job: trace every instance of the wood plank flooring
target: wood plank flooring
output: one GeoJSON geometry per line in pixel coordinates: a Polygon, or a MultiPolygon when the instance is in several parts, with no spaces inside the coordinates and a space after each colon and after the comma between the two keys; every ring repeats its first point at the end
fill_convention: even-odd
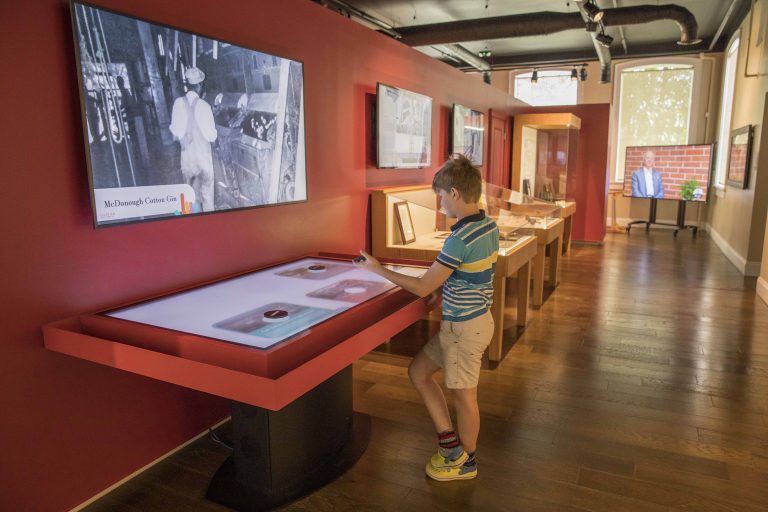
{"type": "MultiPolygon", "coordinates": [[[[508,354],[497,369],[482,371],[479,394],[482,423],[478,452],[479,478],[469,482],[436,483],[424,477],[424,463],[434,450],[435,438],[427,415],[405,373],[410,353],[427,338],[430,325],[416,325],[354,365],[355,409],[372,415],[371,446],[352,470],[316,493],[283,509],[289,511],[522,511],[593,512],[724,511],[765,512],[768,508],[768,307],[755,295],[755,279],[743,278],[703,232],[695,239],[682,232],[676,241],[670,231],[637,232],[608,235],[603,247],[574,245],[570,255],[562,260],[562,282],[540,309],[529,311],[529,325],[521,333],[514,327],[515,303],[512,295],[507,304],[508,354]]],[[[200,440],[86,508],[87,512],[220,511],[227,510],[202,498],[208,481],[228,452],[208,439],[200,440]]]]}

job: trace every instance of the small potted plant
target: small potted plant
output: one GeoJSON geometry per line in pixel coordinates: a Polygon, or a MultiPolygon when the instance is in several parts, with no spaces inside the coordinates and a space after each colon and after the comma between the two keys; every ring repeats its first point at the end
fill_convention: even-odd
{"type": "Polygon", "coordinates": [[[683,200],[690,201],[696,200],[696,195],[700,195],[699,182],[694,179],[682,183],[681,190],[680,194],[683,200]],[[696,192],[699,191],[699,194],[696,192]]]}

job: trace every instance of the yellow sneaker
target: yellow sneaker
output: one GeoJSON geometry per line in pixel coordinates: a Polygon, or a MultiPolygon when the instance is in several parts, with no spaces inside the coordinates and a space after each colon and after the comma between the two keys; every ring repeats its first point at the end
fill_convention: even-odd
{"type": "Polygon", "coordinates": [[[474,479],[477,475],[477,463],[470,466],[461,465],[449,467],[437,468],[432,467],[431,463],[426,464],[426,474],[431,478],[438,481],[448,481],[474,479]]]}
{"type": "Polygon", "coordinates": [[[442,455],[439,449],[431,458],[428,465],[430,465],[436,469],[459,466],[463,464],[467,460],[468,456],[466,452],[460,447],[456,447],[449,455],[445,456],[442,455]]]}

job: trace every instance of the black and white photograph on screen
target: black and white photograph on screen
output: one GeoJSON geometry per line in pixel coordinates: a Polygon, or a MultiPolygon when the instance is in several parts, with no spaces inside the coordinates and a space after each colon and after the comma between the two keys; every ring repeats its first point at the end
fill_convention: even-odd
{"type": "Polygon", "coordinates": [[[455,104],[453,112],[453,132],[452,142],[453,146],[452,153],[465,155],[475,165],[483,165],[484,137],[484,114],[461,105],[455,104]]]}
{"type": "Polygon", "coordinates": [[[301,201],[307,198],[304,146],[303,64],[298,62],[74,2],[74,29],[78,48],[85,127],[97,225],[178,215],[301,201]]]}
{"type": "Polygon", "coordinates": [[[379,167],[412,168],[428,166],[431,162],[432,98],[401,89],[379,84],[378,95],[378,153],[379,167]]]}

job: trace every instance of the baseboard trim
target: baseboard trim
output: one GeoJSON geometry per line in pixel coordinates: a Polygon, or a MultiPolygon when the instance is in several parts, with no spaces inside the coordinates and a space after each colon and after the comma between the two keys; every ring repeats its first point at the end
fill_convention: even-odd
{"type": "MultiPolygon", "coordinates": [[[[78,512],[127,482],[181,450],[196,441],[207,435],[209,431],[206,430],[163,455],[117,482],[69,511],[70,512],[78,512]]],[[[232,418],[228,416],[210,428],[216,429],[232,418]]]]}
{"type": "Polygon", "coordinates": [[[768,306],[768,282],[762,277],[758,277],[756,289],[758,295],[768,306]]]}
{"type": "Polygon", "coordinates": [[[718,248],[721,250],[726,257],[743,275],[751,277],[758,276],[760,272],[761,262],[757,261],[748,261],[742,256],[720,235],[716,229],[710,225],[708,230],[710,237],[718,248]]]}

